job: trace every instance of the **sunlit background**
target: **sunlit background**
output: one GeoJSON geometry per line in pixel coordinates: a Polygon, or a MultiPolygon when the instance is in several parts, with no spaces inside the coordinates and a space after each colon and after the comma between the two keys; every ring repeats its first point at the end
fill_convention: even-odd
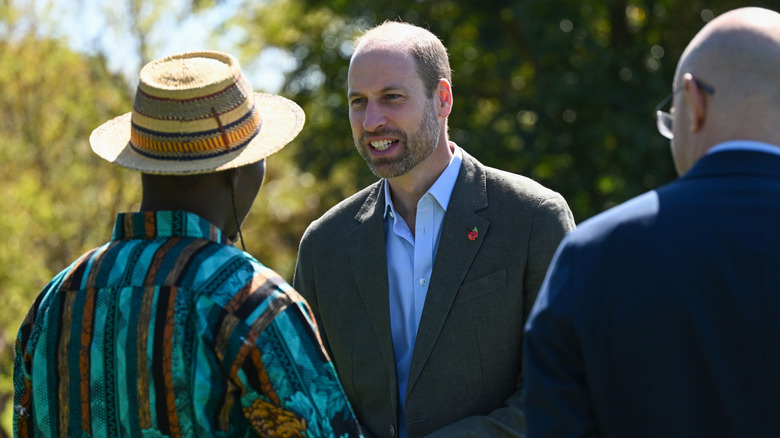
{"type": "MultiPolygon", "coordinates": [[[[182,51],[216,49],[237,55],[255,90],[281,94],[298,102],[307,113],[307,123],[297,140],[268,160],[268,176],[244,228],[247,250],[291,281],[298,243],[306,226],[331,206],[374,180],[353,148],[346,110],[345,83],[352,38],[361,30],[389,19],[411,22],[431,29],[448,46],[453,67],[454,109],[449,121],[451,138],[485,164],[529,176],[562,193],[579,221],[675,178],[667,141],[656,133],[652,108],[670,91],[676,61],[689,40],[709,20],[727,10],[747,3],[735,0],[531,0],[466,2],[457,0],[366,1],[362,0],[0,0],[0,295],[0,437],[11,434],[13,346],[17,328],[44,283],[83,252],[108,240],[116,212],[137,210],[140,200],[139,175],[105,163],[92,154],[87,141],[91,130],[112,117],[130,111],[139,68],[152,59],[182,51]]],[[[752,3],[778,10],[779,0],[752,3]]]]}

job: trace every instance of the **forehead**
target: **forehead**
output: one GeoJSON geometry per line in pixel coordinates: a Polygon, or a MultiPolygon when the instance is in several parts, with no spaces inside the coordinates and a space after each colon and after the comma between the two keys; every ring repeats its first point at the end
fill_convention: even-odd
{"type": "Polygon", "coordinates": [[[418,87],[422,88],[422,81],[417,71],[415,61],[410,53],[397,47],[379,46],[359,47],[351,59],[348,74],[348,80],[349,92],[368,92],[390,88],[404,88],[413,89],[418,87]]]}

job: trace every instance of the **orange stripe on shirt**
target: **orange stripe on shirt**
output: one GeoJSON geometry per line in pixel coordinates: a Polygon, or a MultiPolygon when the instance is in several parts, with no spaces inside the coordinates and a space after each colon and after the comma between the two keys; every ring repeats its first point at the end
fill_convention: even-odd
{"type": "Polygon", "coordinates": [[[149,379],[147,350],[148,344],[149,325],[151,317],[153,299],[156,293],[156,287],[145,287],[140,310],[139,311],[137,333],[137,365],[138,378],[137,382],[138,398],[138,405],[139,425],[140,429],[146,429],[151,427],[150,398],[150,387],[151,383],[149,379]]]}
{"type": "Polygon", "coordinates": [[[173,385],[173,366],[172,362],[173,336],[175,308],[175,304],[178,288],[172,287],[170,291],[165,324],[163,342],[164,346],[163,351],[163,361],[164,379],[166,390],[166,402],[168,413],[171,437],[181,437],[181,432],[176,405],[176,398],[175,389],[173,385]]]}
{"type": "Polygon", "coordinates": [[[195,239],[183,249],[180,252],[174,264],[169,269],[164,285],[176,285],[185,268],[189,266],[190,259],[201,248],[210,244],[209,240],[201,239],[195,239]]]}
{"type": "Polygon", "coordinates": [[[144,212],[144,216],[145,234],[147,238],[155,237],[157,228],[156,223],[156,217],[155,212],[151,211],[146,211],[148,212],[144,212]]]}
{"type": "Polygon", "coordinates": [[[62,329],[60,335],[57,354],[58,360],[58,367],[59,385],[58,389],[59,405],[59,428],[60,436],[66,438],[69,427],[69,421],[70,407],[69,403],[70,387],[70,378],[68,366],[68,356],[71,333],[73,306],[77,293],[73,291],[64,291],[62,310],[62,329]]]}
{"type": "Polygon", "coordinates": [[[82,430],[91,436],[90,386],[90,348],[93,336],[94,324],[95,288],[90,288],[86,290],[86,295],[83,312],[81,337],[80,340],[79,365],[80,371],[80,391],[81,413],[81,424],[82,430]]]}
{"type": "Polygon", "coordinates": [[[146,287],[154,285],[155,279],[162,265],[164,257],[174,246],[182,240],[180,237],[171,237],[161,246],[156,251],[147,271],[147,273],[144,282],[144,286],[146,287]]]}

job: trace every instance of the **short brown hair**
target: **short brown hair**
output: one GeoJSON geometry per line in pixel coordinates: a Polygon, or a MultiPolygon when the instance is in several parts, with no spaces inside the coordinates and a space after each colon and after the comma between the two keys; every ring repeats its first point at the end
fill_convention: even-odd
{"type": "Polygon", "coordinates": [[[391,39],[397,39],[407,45],[409,52],[415,60],[417,72],[423,83],[429,98],[431,98],[441,78],[447,79],[451,83],[452,74],[447,51],[442,42],[432,33],[428,30],[412,24],[392,21],[385,21],[384,23],[368,30],[355,40],[355,47],[359,46],[361,42],[367,39],[377,37],[383,39],[390,39],[385,35],[392,35],[391,39]]]}

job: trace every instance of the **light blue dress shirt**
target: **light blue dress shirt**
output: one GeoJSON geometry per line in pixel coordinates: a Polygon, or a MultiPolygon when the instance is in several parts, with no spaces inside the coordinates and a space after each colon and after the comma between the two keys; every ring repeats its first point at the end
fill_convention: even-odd
{"type": "Polygon", "coordinates": [[[763,142],[744,140],[734,140],[721,143],[713,147],[706,152],[708,154],[731,150],[737,150],[754,151],[780,155],[780,148],[779,146],[763,142]]]}
{"type": "Polygon", "coordinates": [[[390,320],[396,364],[401,414],[399,436],[403,438],[407,436],[405,421],[405,395],[416,336],[427,293],[443,221],[462,162],[462,152],[456,147],[453,159],[445,170],[422,198],[418,201],[414,235],[399,213],[395,210],[387,181],[384,182],[386,205],[384,214],[389,287],[390,320]]]}

